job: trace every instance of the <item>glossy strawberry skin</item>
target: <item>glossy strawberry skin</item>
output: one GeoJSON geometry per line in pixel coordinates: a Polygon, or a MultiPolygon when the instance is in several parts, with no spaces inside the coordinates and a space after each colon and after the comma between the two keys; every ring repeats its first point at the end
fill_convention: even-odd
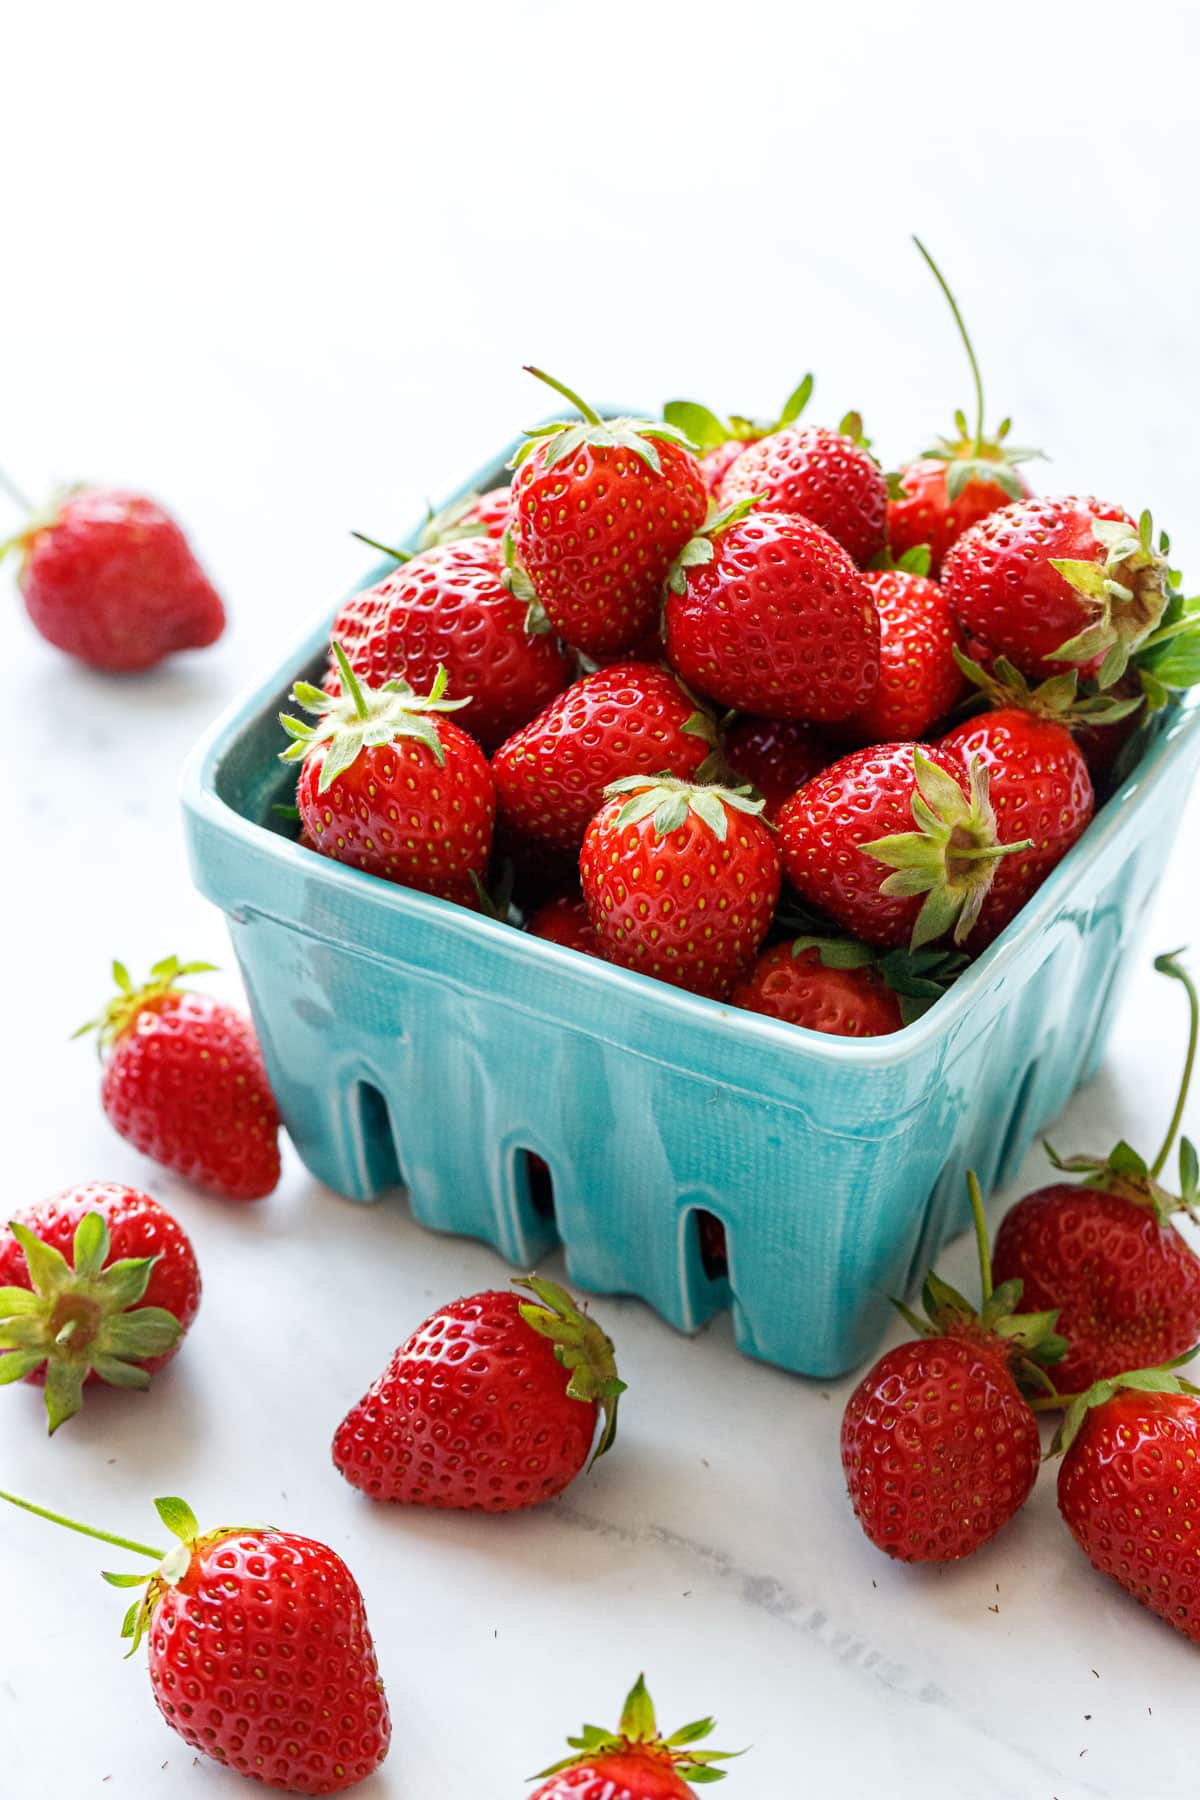
{"type": "Polygon", "coordinates": [[[1002,843],[1033,839],[1033,849],[1001,858],[969,944],[974,953],[983,948],[1008,924],[1080,836],[1094,813],[1094,793],[1084,757],[1067,729],[1057,721],[1038,718],[1020,708],[1008,707],[973,717],[940,739],[940,750],[958,756],[965,765],[977,756],[990,774],[990,795],[1002,843]]]}
{"type": "MultiPolygon", "coordinates": [[[[1031,499],[1000,508],[961,537],[947,557],[941,578],[960,629],[985,645],[993,656],[1003,654],[1031,680],[1064,673],[1069,665],[1052,654],[1086,627],[1092,615],[1085,601],[1051,565],[1051,558],[1103,562],[1104,552],[1091,531],[1093,519],[1132,522],[1124,509],[1088,496],[1051,499],[1031,499]]],[[[1095,675],[1102,657],[1078,665],[1082,675],[1095,675]]]]}
{"type": "Polygon", "coordinates": [[[527,928],[531,934],[593,956],[602,956],[601,948],[591,925],[584,899],[580,892],[575,891],[562,894],[545,903],[529,920],[527,928]]]}
{"type": "Polygon", "coordinates": [[[498,540],[502,538],[508,525],[511,507],[511,487],[507,484],[482,493],[463,515],[459,523],[467,525],[483,525],[487,538],[498,540]]]}
{"type": "Polygon", "coordinates": [[[1130,1370],[1160,1365],[1185,1352],[1200,1339],[1200,1259],[1171,1223],[1160,1224],[1153,1211],[1118,1194],[1059,1182],[1025,1196],[1004,1216],[992,1251],[996,1282],[1019,1278],[1023,1281],[1022,1305],[1027,1311],[1059,1309],[1058,1329],[1068,1342],[1068,1351],[1053,1372],[1060,1392],[1078,1393],[1103,1378],[1130,1370]]]}
{"type": "Polygon", "coordinates": [[[973,1553],[1015,1515],[1031,1493],[1039,1464],[1040,1446],[1036,1418],[1018,1390],[998,1341],[976,1333],[916,1339],[887,1352],[857,1386],[845,1410],[841,1438],[842,1463],[855,1513],[869,1540],[892,1558],[907,1562],[948,1561],[973,1553]]]}
{"type": "Polygon", "coordinates": [[[568,1374],[557,1360],[552,1343],[537,1334],[520,1316],[518,1296],[511,1292],[487,1292],[451,1302],[427,1319],[395,1354],[386,1369],[344,1419],[333,1440],[333,1462],[346,1479],[373,1499],[439,1508],[508,1513],[542,1503],[563,1491],[582,1470],[592,1450],[598,1406],[567,1396],[568,1374]]]}
{"type": "Polygon", "coordinates": [[[574,455],[546,468],[547,447],[538,444],[514,475],[510,520],[518,556],[551,623],[568,644],[591,655],[610,655],[633,647],[655,624],[665,579],[676,556],[704,521],[708,497],[696,458],[674,442],[653,440],[662,468],[658,474],[643,457],[625,448],[584,444],[574,455]]]}
{"type": "Polygon", "coordinates": [[[107,1052],[100,1091],[103,1109],[113,1127],[139,1151],[188,1180],[231,1200],[248,1201],[269,1195],[279,1181],[278,1114],[253,1028],[243,1013],[204,994],[173,989],[146,1002],[107,1052]]]}
{"type": "Polygon", "coordinates": [[[621,826],[616,823],[626,797],[618,794],[601,808],[588,828],[580,857],[581,883],[591,922],[608,960],[709,997],[722,998],[756,954],[774,913],[780,886],[780,856],[772,834],[758,818],[726,808],[728,827],[724,843],[690,810],[683,826],[660,839],[650,818],[621,826]]]}
{"type": "Polygon", "coordinates": [[[700,466],[705,484],[710,494],[716,498],[725,475],[750,444],[760,442],[759,438],[740,439],[729,439],[704,453],[700,458],[700,466]]]}
{"type": "Polygon", "coordinates": [[[761,953],[747,974],[730,993],[731,1004],[812,1030],[835,1035],[863,1038],[884,1035],[901,1029],[903,1022],[896,996],[873,967],[836,968],[823,965],[818,948],[810,946],[794,956],[791,942],[778,944],[761,953]]]}
{"type": "MultiPolygon", "coordinates": [[[[109,1228],[111,1247],[106,1265],[128,1258],[158,1257],[139,1306],[164,1308],[175,1316],[181,1327],[180,1341],[164,1354],[140,1360],[140,1366],[154,1374],[175,1356],[198,1310],[201,1294],[201,1279],[192,1243],[175,1218],[147,1194],[119,1183],[91,1182],[74,1185],[51,1199],[16,1209],[10,1216],[71,1262],[74,1234],[86,1213],[100,1212],[109,1228]]],[[[0,1231],[0,1286],[31,1287],[24,1252],[10,1231],[0,1231]]],[[[44,1366],[25,1378],[38,1386],[45,1382],[44,1366]]],[[[90,1383],[100,1379],[91,1370],[85,1379],[90,1383]]]]}
{"type": "Polygon", "coordinates": [[[432,749],[414,737],[398,737],[389,745],[365,748],[322,794],[318,789],[327,746],[319,743],[304,758],[297,787],[297,804],[304,824],[318,848],[334,859],[388,880],[472,907],[477,904],[471,880],[472,871],[482,880],[487,872],[494,823],[495,795],[487,760],[476,742],[450,719],[440,718],[436,727],[445,759],[440,765],[432,749]]]}
{"type": "Polygon", "coordinates": [[[872,744],[920,739],[958,703],[968,686],[953,656],[959,638],[949,601],[938,584],[902,570],[868,572],[863,576],[879,615],[881,636],[879,682],[870,703],[847,724],[856,739],[872,744]]]}
{"type": "MultiPolygon", "coordinates": [[[[892,871],[859,848],[860,844],[913,829],[911,802],[914,788],[913,743],[870,746],[844,757],[807,783],[780,811],[778,822],[785,872],[801,898],[820,908],[863,942],[886,948],[908,945],[923,898],[882,896],[879,890],[892,871]]],[[[925,754],[947,772],[967,791],[967,774],[960,756],[940,747],[923,747],[925,754]]]]}
{"type": "Polygon", "coordinates": [[[1200,1641],[1200,1443],[1200,1406],[1192,1396],[1122,1390],[1106,1403],[1088,1411],[1077,1436],[1063,1458],[1058,1477],[1058,1505],[1065,1522],[1092,1565],[1193,1641],[1200,1641]]]}
{"type": "Polygon", "coordinates": [[[810,727],[794,721],[749,718],[737,720],[723,735],[726,758],[739,781],[749,783],[766,800],[763,817],[774,823],[783,804],[797,789],[836,759],[836,752],[810,727]]]}
{"type": "Polygon", "coordinates": [[[726,471],[717,496],[722,507],[757,494],[763,510],[798,515],[813,522],[835,539],[856,564],[866,565],[883,549],[886,537],[887,485],[885,476],[868,452],[840,433],[814,427],[789,426],[748,446],[726,471]]]}
{"type": "Polygon", "coordinates": [[[366,1779],[388,1754],[391,1723],[361,1593],[345,1562],[325,1545],[285,1532],[258,1527],[200,1539],[179,1586],[160,1585],[149,1631],[149,1672],[154,1696],[165,1721],[194,1749],[273,1790],[316,1796],[338,1793],[366,1779]]]}
{"type": "MultiPolygon", "coordinates": [[[[930,574],[936,577],[951,546],[966,531],[991,514],[1012,503],[1012,497],[1000,485],[974,480],[967,482],[953,503],[947,493],[948,463],[936,458],[919,458],[898,471],[905,497],[888,500],[888,535],[891,552],[897,560],[907,551],[924,544],[931,550],[930,574]]],[[[1018,469],[1016,477],[1026,498],[1032,492],[1018,469]]]]}
{"type": "Polygon", "coordinates": [[[18,581],[32,624],[51,644],[97,669],[117,673],[143,672],[174,652],[209,646],[222,634],[225,622],[223,603],[196,560],[181,529],[155,501],[122,489],[86,488],[64,499],[53,522],[36,529],[27,540],[18,581]]]}
{"type": "MultiPolygon", "coordinates": [[[[375,586],[347,600],[334,621],[330,636],[341,644],[355,673],[376,687],[401,676],[422,694],[431,687],[441,665],[448,671],[450,698],[471,700],[457,719],[489,751],[540,711],[570,680],[573,664],[555,635],[526,629],[527,605],[504,589],[498,546],[488,538],[459,539],[421,553],[375,586]]],[[[323,685],[333,695],[341,692],[340,677],[332,660],[323,685]]]]}
{"type": "Polygon", "coordinates": [[[560,1772],[534,1791],[529,1800],[694,1800],[694,1789],[664,1759],[632,1751],[598,1757],[595,1761],[560,1772]]]}
{"type": "Polygon", "coordinates": [[[869,592],[849,556],[826,532],[802,517],[759,510],[715,535],[713,560],[686,569],[684,593],[669,593],[665,612],[669,660],[691,686],[728,706],[768,718],[831,723],[863,709],[874,693],[879,667],[879,620],[869,592]]]}
{"type": "Polygon", "coordinates": [[[627,662],[604,668],[576,682],[498,749],[491,763],[499,810],[506,825],[527,839],[551,849],[577,853],[589,822],[602,803],[605,785],[626,775],[668,773],[685,779],[693,776],[710,753],[711,745],[704,733],[686,728],[697,720],[697,705],[670,672],[654,664],[627,662]]]}

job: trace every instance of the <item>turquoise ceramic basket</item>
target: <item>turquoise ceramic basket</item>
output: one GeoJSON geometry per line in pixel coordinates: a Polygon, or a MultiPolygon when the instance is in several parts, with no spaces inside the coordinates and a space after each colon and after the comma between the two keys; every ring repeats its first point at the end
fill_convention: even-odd
{"type": "MultiPolygon", "coordinates": [[[[811,1376],[837,1376],[871,1352],[889,1316],[888,1295],[906,1293],[967,1215],[965,1171],[974,1166],[986,1188],[1013,1175],[1032,1138],[1096,1070],[1146,906],[1158,880],[1200,750],[1200,707],[1183,707],[1165,722],[1136,770],[1015,922],[922,1019],[889,1038],[859,1042],[819,1035],[690,995],[303,851],[272,823],[272,805],[290,792],[277,716],[297,675],[322,668],[327,621],[206,735],[187,765],[183,798],[196,883],[227,915],[278,1104],[297,1150],[312,1173],[338,1193],[369,1201],[402,1181],[417,1220],[434,1229],[486,1240],[513,1265],[529,1268],[561,1241],[571,1281],[588,1290],[637,1294],[685,1333],[728,1307],[743,1351],[811,1376]],[[710,1280],[701,1254],[698,1214],[713,1213],[726,1229],[729,1273],[710,1280]],[[551,1176],[531,1182],[530,1155],[542,1158],[551,1176]]],[[[505,480],[503,457],[481,472],[462,492],[505,480]]]]}

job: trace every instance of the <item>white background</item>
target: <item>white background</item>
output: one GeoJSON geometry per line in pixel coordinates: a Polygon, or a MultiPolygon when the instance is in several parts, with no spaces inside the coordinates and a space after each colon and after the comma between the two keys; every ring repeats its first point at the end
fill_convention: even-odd
{"type": "MultiPolygon", "coordinates": [[[[607,1720],[643,1665],[669,1725],[712,1708],[726,1745],[755,1744],[728,1792],[768,1800],[801,1791],[909,1797],[934,1784],[984,1800],[1174,1800],[1194,1790],[1198,1653],[1091,1575],[1056,1521],[1051,1476],[1003,1539],[964,1567],[924,1573],[892,1568],[859,1537],[842,1493],[835,1443],[844,1385],[829,1392],[740,1360],[723,1325],[687,1344],[635,1304],[604,1304],[632,1382],[622,1449],[557,1509],[507,1522],[372,1511],[328,1466],[331,1428],[400,1338],[439,1299],[505,1278],[488,1251],[422,1235],[397,1203],[363,1211],[322,1194],[296,1165],[261,1208],[225,1209],[153,1171],[110,1133],[97,1108],[94,1059],[66,1034],[103,999],[111,954],[142,967],[169,950],[229,962],[220,920],[189,890],[173,791],[180,757],[219,706],[338,598],[364,561],[348,530],[393,531],[546,406],[519,365],[536,359],[594,396],[656,404],[675,392],[767,412],[814,366],[819,420],[860,405],[886,461],[917,450],[970,395],[960,348],[906,234],[921,231],[960,289],[985,362],[993,410],[1055,455],[1042,486],[1091,487],[1169,523],[1184,567],[1200,568],[1195,498],[1198,19],[1191,4],[895,5],[499,5],[495,7],[61,4],[6,17],[0,149],[4,180],[0,461],[36,494],[60,476],[123,481],[159,493],[183,518],[230,603],[233,626],[218,648],[134,683],[74,670],[33,636],[12,597],[4,685],[11,718],[4,784],[7,1076],[3,1092],[6,1205],[94,1176],[145,1182],[193,1231],[207,1276],[206,1302],[185,1353],[148,1399],[103,1393],[50,1444],[27,1388],[0,1395],[0,1482],[144,1538],[152,1493],[182,1491],[206,1520],[265,1515],[339,1547],[364,1585],[393,1705],[397,1743],[370,1799],[512,1797],[584,1716],[607,1720]]],[[[0,1765],[10,1800],[60,1793],[218,1800],[240,1784],[192,1757],[156,1718],[141,1668],[120,1662],[117,1601],[94,1573],[111,1556],[14,1513],[0,1521],[0,1765]]],[[[1133,991],[1102,1076],[1055,1133],[1065,1145],[1103,1147],[1116,1130],[1151,1148],[1166,1108],[1181,1036],[1176,996],[1149,975],[1133,991]]],[[[1194,804],[1142,956],[1195,936],[1194,804]]],[[[966,1280],[963,1244],[943,1264],[966,1280]]]]}

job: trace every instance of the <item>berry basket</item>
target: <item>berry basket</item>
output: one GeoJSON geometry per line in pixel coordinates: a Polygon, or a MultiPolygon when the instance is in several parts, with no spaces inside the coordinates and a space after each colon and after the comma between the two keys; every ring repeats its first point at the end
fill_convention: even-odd
{"type": "MultiPolygon", "coordinates": [[[[571,1280],[584,1289],[637,1294],[683,1332],[729,1306],[743,1351],[810,1376],[833,1377],[864,1359],[885,1327],[889,1295],[906,1292],[967,1216],[965,1170],[975,1167],[985,1189],[1012,1176],[1032,1138],[1096,1070],[1146,906],[1158,881],[1200,747],[1200,706],[1181,706],[1164,716],[1139,765],[1014,922],[927,1014],[895,1035],[868,1041],[824,1036],[686,993],[315,855],[295,844],[271,808],[291,795],[277,715],[299,675],[319,680],[329,633],[327,620],[206,734],[186,765],[183,806],[197,885],[226,913],[279,1107],[298,1152],[312,1173],[338,1193],[368,1201],[402,1181],[422,1225],[489,1241],[510,1263],[529,1268],[561,1241],[571,1280]],[[726,1228],[728,1274],[707,1275],[698,1220],[707,1211],[726,1228]]],[[[462,490],[485,489],[507,479],[500,457],[462,490]]]]}

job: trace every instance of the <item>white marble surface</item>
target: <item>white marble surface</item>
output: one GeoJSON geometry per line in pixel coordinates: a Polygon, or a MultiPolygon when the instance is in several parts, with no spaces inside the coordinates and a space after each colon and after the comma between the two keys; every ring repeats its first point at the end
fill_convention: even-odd
{"type": "MultiPolygon", "coordinates": [[[[1192,569],[1200,568],[1192,435],[1200,396],[1193,303],[1200,258],[1191,116],[1200,29],[1188,4],[1128,8],[1051,0],[1023,22],[934,0],[916,16],[882,0],[841,8],[607,5],[601,13],[529,3],[427,15],[353,0],[311,24],[298,9],[215,2],[204,11],[70,0],[8,19],[0,150],[5,169],[2,460],[32,490],[66,474],[125,480],[158,491],[184,517],[230,601],[234,626],[218,649],[137,683],[110,683],[65,665],[10,612],[3,905],[7,916],[5,1190],[9,1205],[94,1175],[147,1183],[193,1231],[207,1278],[205,1305],[183,1356],[147,1399],[103,1393],[50,1444],[28,1389],[0,1395],[0,1482],[143,1536],[152,1493],[184,1492],[204,1518],[268,1515],[338,1546],[364,1584],[397,1722],[396,1749],[363,1800],[513,1796],[583,1716],[607,1718],[642,1665],[670,1722],[715,1709],[724,1745],[754,1744],[728,1791],[761,1800],[807,1791],[907,1800],[934,1785],[981,1800],[1180,1800],[1195,1789],[1197,1652],[1090,1574],[1057,1522],[1051,1477],[1000,1541],[963,1567],[923,1573],[892,1567],[860,1538],[843,1495],[835,1442],[845,1384],[826,1390],[741,1360],[723,1324],[687,1343],[633,1303],[604,1305],[632,1382],[621,1450],[555,1508],[507,1522],[382,1512],[343,1486],[327,1462],[331,1428],[395,1343],[436,1299],[505,1278],[489,1251],[423,1235],[398,1203],[363,1211],[320,1192],[292,1159],[277,1195],[258,1209],[227,1209],[158,1174],[111,1134],[97,1108],[94,1058],[66,1035],[102,998],[113,952],[139,965],[171,950],[228,961],[221,922],[188,887],[173,791],[180,757],[219,706],[345,588],[363,561],[347,530],[389,531],[543,407],[518,365],[534,357],[600,396],[697,392],[717,404],[767,410],[810,363],[819,371],[818,418],[861,404],[886,456],[917,448],[969,391],[956,346],[905,232],[921,229],[963,290],[999,409],[1057,458],[1042,480],[1154,503],[1192,569]]],[[[249,1790],[193,1758],[156,1718],[141,1668],[120,1661],[117,1600],[95,1577],[104,1553],[13,1513],[0,1521],[0,1764],[11,1800],[50,1792],[202,1800],[249,1790]]],[[[1148,970],[1151,952],[1195,937],[1198,809],[1193,799],[1105,1070],[1056,1131],[1064,1145],[1155,1140],[1176,1064],[1180,1014],[1148,970]]],[[[970,1256],[957,1244],[943,1266],[965,1280],[970,1256]]]]}

